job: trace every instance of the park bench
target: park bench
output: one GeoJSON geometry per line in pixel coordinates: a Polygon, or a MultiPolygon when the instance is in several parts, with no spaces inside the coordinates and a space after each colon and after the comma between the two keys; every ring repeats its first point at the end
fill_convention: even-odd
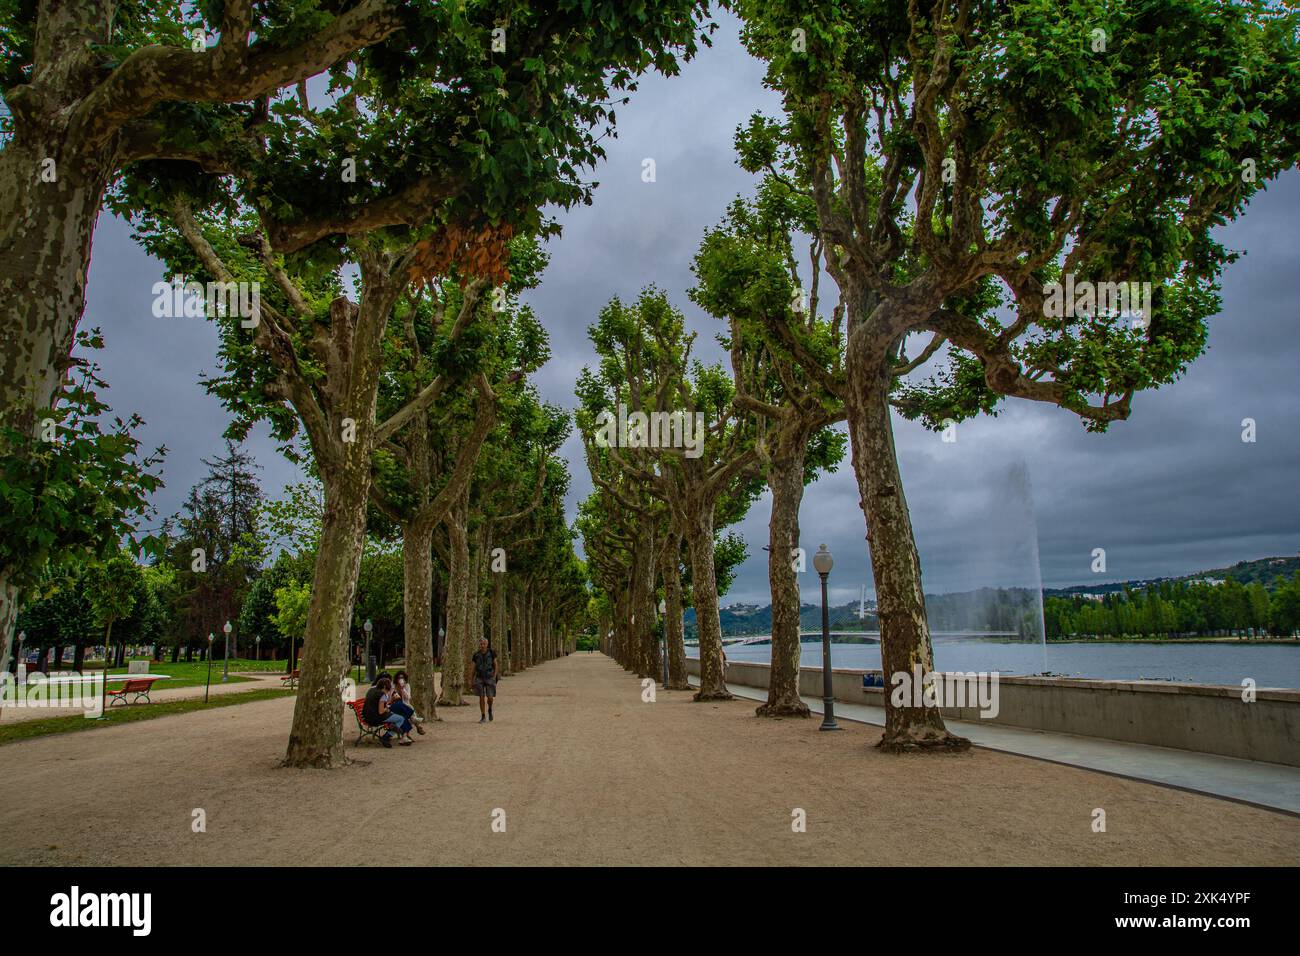
{"type": "Polygon", "coordinates": [[[291,673],[281,676],[282,685],[287,688],[292,689],[296,689],[298,685],[300,670],[295,668],[291,673]]]}
{"type": "Polygon", "coordinates": [[[126,696],[133,693],[134,698],[130,703],[138,703],[142,696],[146,702],[152,703],[149,694],[153,681],[137,679],[138,680],[128,680],[118,689],[106,688],[107,696],[112,699],[109,707],[118,703],[127,704],[126,696]]]}
{"type": "Polygon", "coordinates": [[[385,724],[374,726],[367,724],[363,716],[364,698],[346,702],[356,718],[359,734],[357,741],[358,746],[367,738],[378,741],[382,733],[389,727],[385,724]]]}

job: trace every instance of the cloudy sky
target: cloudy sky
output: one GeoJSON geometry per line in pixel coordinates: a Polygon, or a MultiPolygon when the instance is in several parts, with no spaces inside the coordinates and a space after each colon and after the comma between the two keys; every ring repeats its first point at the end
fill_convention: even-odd
{"type": "MultiPolygon", "coordinates": [[[[1212,322],[1209,351],[1175,385],[1135,397],[1132,418],[1102,435],[1086,434],[1076,417],[1060,409],[1013,400],[997,416],[961,424],[953,444],[908,422],[896,420],[896,438],[929,592],[1041,582],[1048,587],[1197,571],[1264,556],[1295,555],[1300,547],[1300,406],[1297,328],[1300,174],[1293,172],[1271,185],[1221,238],[1246,255],[1225,274],[1223,313],[1212,322]],[[1243,418],[1257,421],[1257,441],[1241,441],[1243,418]],[[1105,548],[1106,573],[1091,571],[1096,548],[1105,548]]],[[[554,359],[536,376],[544,399],[572,408],[575,375],[594,359],[585,330],[612,295],[633,299],[650,282],[666,290],[699,334],[697,352],[703,359],[724,358],[714,339],[722,326],[687,300],[691,258],[706,228],[719,219],[733,196],[753,191],[753,178],[734,164],[732,133],[755,110],[776,114],[778,99],[761,85],[762,68],[740,48],[735,22],[723,17],[713,44],[675,78],[647,77],[629,105],[618,109],[619,135],[608,146],[593,204],[562,215],[563,236],[550,242],[551,264],[530,300],[550,334],[554,359]],[[645,158],[655,159],[656,182],[641,181],[645,158]]],[[[169,447],[157,510],[170,515],[204,471],[200,460],[220,451],[225,412],[198,385],[200,373],[215,371],[216,332],[202,320],[153,318],[150,289],[163,268],[132,244],[126,225],[106,214],[97,227],[86,324],[103,328],[108,346],[99,358],[111,389],[105,394],[117,413],[137,411],[145,417],[144,443],[169,447]]],[[[824,541],[834,554],[833,598],[840,602],[871,588],[865,528],[848,462],[837,473],[823,476],[807,489],[801,515],[804,546],[810,553],[824,541]]],[[[764,497],[737,528],[751,554],[724,602],[768,603],[763,546],[767,539],[768,499],[764,497]]],[[[249,440],[271,494],[298,476],[262,431],[249,440]]],[[[574,476],[568,513],[591,488],[576,435],[562,448],[574,476]]],[[[805,595],[811,598],[815,577],[809,568],[805,595]]]]}

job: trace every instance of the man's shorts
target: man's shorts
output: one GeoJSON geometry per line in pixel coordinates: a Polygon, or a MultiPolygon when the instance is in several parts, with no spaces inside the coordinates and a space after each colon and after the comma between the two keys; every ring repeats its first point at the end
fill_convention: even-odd
{"type": "Polygon", "coordinates": [[[476,696],[495,697],[496,691],[496,681],[491,679],[476,678],[474,682],[473,689],[476,696]]]}

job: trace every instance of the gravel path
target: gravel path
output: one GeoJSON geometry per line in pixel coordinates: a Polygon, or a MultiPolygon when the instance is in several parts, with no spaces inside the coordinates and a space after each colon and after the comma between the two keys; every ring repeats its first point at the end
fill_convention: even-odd
{"type": "Polygon", "coordinates": [[[356,864],[382,847],[391,864],[959,864],[1294,865],[1300,862],[1300,819],[1229,802],[985,750],[952,756],[889,757],[872,749],[880,730],[848,723],[840,734],[819,733],[817,720],[764,721],[753,717],[753,702],[695,704],[686,692],[659,692],[657,703],[642,703],[640,681],[601,655],[584,652],[502,680],[496,722],[479,726],[477,706],[450,709],[411,747],[356,746],[351,716],[344,725],[352,765],[334,772],[280,769],[293,700],[273,700],[0,746],[0,862],[50,864],[356,864]],[[1092,832],[1094,808],[1106,810],[1106,833],[1092,832]],[[806,833],[791,832],[795,808],[806,811],[806,833]],[[206,811],[206,833],[192,830],[195,809],[206,811]],[[494,811],[504,811],[505,832],[493,832],[494,811]]]}

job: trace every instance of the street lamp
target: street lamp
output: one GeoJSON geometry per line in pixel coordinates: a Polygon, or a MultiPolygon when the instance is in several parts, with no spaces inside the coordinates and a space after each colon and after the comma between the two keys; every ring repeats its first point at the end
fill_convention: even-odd
{"type": "Polygon", "coordinates": [[[262,638],[260,634],[258,634],[255,639],[255,650],[256,658],[260,663],[260,643],[262,638]]]}
{"type": "Polygon", "coordinates": [[[667,645],[666,616],[666,601],[661,599],[658,606],[659,612],[663,621],[662,645],[663,681],[663,686],[667,687],[669,680],[668,651],[667,645]]]}
{"type": "Polygon", "coordinates": [[[841,730],[834,717],[832,675],[827,588],[828,576],[833,566],[833,557],[823,542],[812,560],[821,581],[823,660],[823,689],[824,719],[819,729],[823,731],[841,730]]]}
{"type": "Polygon", "coordinates": [[[25,635],[25,630],[18,633],[18,651],[15,663],[15,674],[20,676],[25,683],[26,665],[24,649],[25,635]],[[21,675],[18,669],[22,668],[21,675]]]}
{"type": "Polygon", "coordinates": [[[209,699],[211,674],[211,661],[212,647],[214,639],[214,635],[211,631],[208,636],[207,671],[207,675],[205,689],[205,704],[209,699]]]}
{"type": "Polygon", "coordinates": [[[223,625],[223,630],[225,637],[225,657],[223,673],[221,680],[222,684],[228,682],[229,676],[230,638],[232,630],[232,626],[229,620],[223,625]]]}
{"type": "Polygon", "coordinates": [[[371,654],[370,648],[371,644],[371,637],[373,626],[371,620],[367,619],[364,623],[363,627],[366,637],[366,680],[373,684],[376,675],[375,670],[375,660],[371,654]]]}

